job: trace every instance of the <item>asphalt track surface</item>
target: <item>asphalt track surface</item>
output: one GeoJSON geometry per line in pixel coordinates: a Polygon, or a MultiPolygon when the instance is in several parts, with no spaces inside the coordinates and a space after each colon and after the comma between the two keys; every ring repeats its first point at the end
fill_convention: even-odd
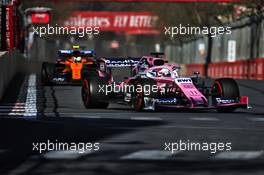
{"type": "Polygon", "coordinates": [[[69,86],[41,87],[39,81],[39,75],[19,75],[13,79],[0,104],[0,174],[111,174],[197,174],[264,174],[264,168],[264,81],[242,80],[238,81],[242,95],[249,95],[251,110],[239,110],[233,113],[218,113],[212,110],[202,111],[184,111],[180,110],[174,111],[146,112],[135,112],[126,106],[111,104],[108,109],[92,109],[88,110],[83,107],[81,100],[80,87],[76,86],[69,86]],[[49,140],[55,142],[79,143],[84,142],[97,142],[101,145],[99,151],[88,151],[81,153],[74,151],[47,151],[41,154],[33,148],[33,143],[46,142],[49,140]],[[209,143],[230,142],[233,150],[213,153],[209,151],[176,151],[172,153],[165,149],[165,143],[177,143],[181,140],[187,142],[209,143]]]}

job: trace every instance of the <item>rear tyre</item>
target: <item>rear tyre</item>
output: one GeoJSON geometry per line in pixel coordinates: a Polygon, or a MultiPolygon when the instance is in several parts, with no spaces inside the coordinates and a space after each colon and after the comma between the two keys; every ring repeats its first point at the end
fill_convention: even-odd
{"type": "MultiPolygon", "coordinates": [[[[234,79],[230,78],[223,78],[215,80],[215,81],[213,85],[212,92],[213,96],[212,97],[213,99],[218,98],[223,98],[236,100],[239,99],[240,95],[239,89],[238,85],[234,79]]],[[[224,107],[217,110],[220,112],[231,112],[235,110],[235,108],[229,107],[224,107]]]]}
{"type": "Polygon", "coordinates": [[[108,98],[105,92],[100,92],[100,87],[104,87],[108,84],[106,79],[105,78],[95,77],[88,77],[90,78],[85,78],[83,79],[81,92],[83,104],[84,104],[85,108],[89,109],[90,108],[99,108],[104,109],[108,107],[109,101],[108,103],[108,98]]]}

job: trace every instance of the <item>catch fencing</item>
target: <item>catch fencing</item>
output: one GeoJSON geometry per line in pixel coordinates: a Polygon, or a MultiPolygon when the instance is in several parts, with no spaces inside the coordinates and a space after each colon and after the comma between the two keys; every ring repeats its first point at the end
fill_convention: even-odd
{"type": "Polygon", "coordinates": [[[209,36],[197,36],[191,40],[180,43],[182,44],[172,45],[165,45],[165,52],[170,61],[184,64],[188,75],[198,70],[202,75],[206,74],[211,77],[231,77],[241,79],[254,79],[263,80],[264,78],[264,28],[264,13],[260,14],[243,18],[228,25],[232,28],[232,33],[228,34],[218,35],[212,38],[211,42],[209,42],[209,36]],[[234,43],[236,45],[230,46],[230,43],[234,43]],[[211,52],[209,53],[210,49],[211,47],[211,52]]]}

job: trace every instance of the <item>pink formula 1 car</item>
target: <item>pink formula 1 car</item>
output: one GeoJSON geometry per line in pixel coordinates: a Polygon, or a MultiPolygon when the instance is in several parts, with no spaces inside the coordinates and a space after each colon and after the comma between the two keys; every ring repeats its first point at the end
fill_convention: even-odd
{"type": "Polygon", "coordinates": [[[113,83],[106,86],[108,88],[100,88],[101,92],[108,97],[109,101],[118,103],[131,105],[136,111],[147,110],[155,110],[159,108],[174,108],[197,109],[216,109],[223,112],[231,112],[238,108],[248,108],[248,97],[240,95],[238,86],[234,79],[228,78],[221,78],[214,81],[210,86],[206,86],[198,81],[202,79],[198,75],[187,77],[181,76],[181,69],[179,65],[173,64],[168,64],[166,60],[162,57],[155,55],[156,56],[143,57],[135,64],[132,70],[133,74],[130,78],[126,78],[122,83],[113,83]]]}

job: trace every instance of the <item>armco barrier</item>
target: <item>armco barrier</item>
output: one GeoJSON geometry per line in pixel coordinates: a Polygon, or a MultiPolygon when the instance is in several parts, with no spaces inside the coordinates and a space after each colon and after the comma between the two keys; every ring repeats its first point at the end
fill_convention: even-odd
{"type": "MultiPolygon", "coordinates": [[[[264,80],[264,58],[257,58],[259,59],[247,60],[241,60],[234,62],[229,62],[213,63],[209,64],[208,69],[208,76],[213,78],[224,77],[228,77],[238,79],[247,79],[264,80]]],[[[195,71],[199,71],[203,76],[205,71],[205,66],[202,64],[190,64],[185,66],[187,70],[186,71],[187,75],[191,74],[195,71]]]]}

